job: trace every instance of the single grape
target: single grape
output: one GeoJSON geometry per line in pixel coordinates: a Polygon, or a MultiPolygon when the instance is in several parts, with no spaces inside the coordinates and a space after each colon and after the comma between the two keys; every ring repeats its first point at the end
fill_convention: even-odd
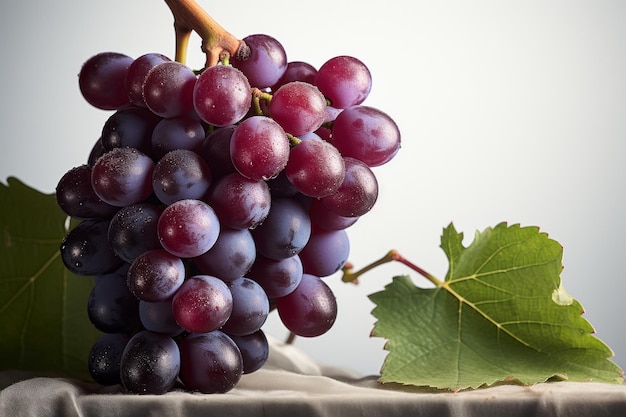
{"type": "Polygon", "coordinates": [[[271,204],[271,197],[268,186],[263,180],[250,179],[236,172],[225,175],[217,180],[209,191],[206,201],[213,207],[222,224],[233,229],[242,229],[253,228],[264,221],[269,212],[271,204]]]}
{"type": "Polygon", "coordinates": [[[148,109],[139,107],[126,107],[117,111],[108,118],[103,126],[100,139],[105,150],[109,151],[115,148],[134,148],[151,157],[152,147],[152,136],[154,128],[162,119],[153,113],[148,109]]]}
{"type": "Polygon", "coordinates": [[[121,333],[102,334],[96,341],[90,350],[87,363],[88,368],[90,375],[96,383],[103,385],[115,385],[121,383],[120,370],[120,365],[122,354],[126,345],[130,339],[129,335],[121,333]]]}
{"type": "Polygon", "coordinates": [[[92,219],[82,221],[67,233],[60,246],[60,250],[61,258],[66,268],[74,274],[86,276],[111,272],[117,268],[123,263],[122,259],[117,256],[109,245],[107,235],[109,224],[109,220],[92,219]]]}
{"type": "Polygon", "coordinates": [[[148,198],[153,193],[152,182],[152,176],[155,164],[148,156],[133,148],[115,148],[98,159],[92,170],[91,180],[94,191],[99,198],[111,205],[121,207],[139,203],[148,198]]]}
{"type": "Polygon", "coordinates": [[[166,153],[156,164],[152,176],[152,186],[155,194],[160,201],[166,204],[171,204],[178,200],[189,199],[202,199],[208,191],[212,181],[212,174],[210,168],[202,157],[193,151],[185,149],[177,149],[166,153]]]}
{"type": "Polygon", "coordinates": [[[299,253],[308,241],[311,231],[311,223],[306,209],[292,198],[273,198],[270,211],[264,222],[255,228],[252,232],[254,238],[258,253],[269,258],[276,259],[282,259],[290,257],[299,253]]]}
{"type": "Polygon", "coordinates": [[[230,337],[218,329],[212,332],[201,334],[192,334],[183,338],[179,343],[181,358],[180,379],[188,390],[201,392],[207,394],[227,392],[234,388],[240,380],[243,373],[243,359],[238,347],[230,337]]]}
{"type": "Polygon", "coordinates": [[[114,52],[104,52],[93,56],[86,61],[81,68],[79,75],[79,88],[85,100],[94,107],[105,110],[114,110],[120,108],[129,103],[129,99],[125,87],[125,81],[129,66],[133,63],[133,58],[123,54],[114,52]]]}
{"type": "Polygon", "coordinates": [[[164,301],[172,298],[183,283],[185,276],[185,268],[182,260],[163,249],[155,249],[146,252],[138,256],[131,264],[127,274],[127,284],[130,291],[140,300],[151,302],[164,301]]]}
{"type": "Polygon", "coordinates": [[[263,89],[270,87],[277,82],[287,69],[287,58],[286,53],[281,43],[273,37],[263,34],[255,34],[244,37],[243,40],[249,47],[251,53],[249,58],[245,60],[238,59],[237,57],[231,57],[231,64],[243,72],[248,79],[251,86],[263,89]]]}
{"type": "MultiPolygon", "coordinates": [[[[335,118],[344,110],[337,108],[331,106],[327,105],[326,110],[326,117],[324,123],[329,123],[334,122],[335,118]]],[[[331,130],[328,128],[323,126],[316,131],[320,137],[321,137],[325,140],[331,141],[331,130]]]]}
{"type": "Polygon", "coordinates": [[[327,332],[335,322],[337,313],[337,305],[335,297],[330,288],[323,280],[316,276],[308,274],[304,274],[300,283],[294,291],[287,295],[276,300],[276,306],[281,320],[286,327],[292,332],[299,336],[308,337],[317,337],[327,332]]]}
{"type": "Polygon", "coordinates": [[[135,59],[129,66],[125,81],[125,85],[130,102],[136,106],[147,107],[143,96],[143,85],[149,71],[158,64],[171,61],[172,60],[168,57],[159,53],[147,53],[135,59]]]}
{"type": "Polygon", "coordinates": [[[165,118],[158,122],[153,130],[151,138],[152,150],[151,154],[157,161],[163,157],[168,152],[178,149],[185,149],[200,153],[205,137],[204,129],[199,119],[187,115],[177,117],[165,118]]]}
{"type": "Polygon", "coordinates": [[[321,199],[324,206],[341,216],[348,217],[359,217],[370,211],[376,202],[378,195],[378,183],[374,174],[370,168],[364,163],[357,159],[348,157],[344,157],[346,172],[343,182],[338,191],[321,199]]]}
{"type": "Polygon", "coordinates": [[[140,255],[149,250],[161,248],[157,233],[157,223],[163,209],[153,204],[145,203],[139,203],[121,208],[110,221],[108,232],[108,240],[111,247],[115,254],[125,261],[131,263],[140,255]]]}
{"type": "Polygon", "coordinates": [[[94,191],[91,182],[91,176],[92,168],[86,164],[73,168],[64,174],[56,186],[55,195],[57,203],[63,212],[69,216],[79,219],[98,218],[109,218],[113,216],[119,208],[111,205],[101,200],[94,191]]]}
{"type": "Polygon", "coordinates": [[[326,109],[326,99],[316,86],[305,82],[294,81],[281,86],[278,90],[273,93],[272,98],[269,104],[269,114],[285,131],[295,136],[299,136],[308,133],[313,132],[323,124],[327,116],[326,109]]]}
{"type": "Polygon", "coordinates": [[[216,277],[204,275],[197,275],[187,279],[175,294],[172,303],[172,309],[175,320],[182,328],[192,333],[206,333],[218,329],[224,325],[230,316],[233,308],[233,297],[225,282],[216,277]]]}
{"type": "Polygon", "coordinates": [[[136,330],[140,325],[139,308],[139,301],[129,290],[126,283],[126,276],[129,266],[128,264],[124,264],[114,272],[95,276],[95,284],[90,294],[87,304],[87,308],[88,316],[92,324],[99,330],[106,333],[130,333],[136,330]]]}
{"type": "Polygon", "coordinates": [[[129,340],[123,352],[120,365],[121,381],[126,391],[137,394],[164,394],[172,389],[178,376],[181,365],[180,351],[177,344],[170,336],[145,330],[136,334],[129,340]]]}
{"type": "Polygon", "coordinates": [[[294,291],[300,282],[303,274],[303,266],[299,255],[294,255],[290,257],[278,260],[268,258],[258,254],[253,265],[247,276],[257,282],[264,289],[269,299],[275,299],[285,296],[294,291]]]}
{"type": "Polygon", "coordinates": [[[250,107],[252,98],[251,88],[247,78],[242,72],[232,66],[216,65],[206,69],[198,76],[193,93],[193,107],[200,118],[207,123],[216,126],[227,126],[239,122],[247,113],[250,107]]]}
{"type": "Polygon", "coordinates": [[[371,73],[365,64],[356,58],[343,55],[334,57],[325,62],[318,70],[314,83],[319,89],[330,101],[332,107],[343,109],[354,105],[361,104],[367,97],[371,91],[372,83],[371,73]]]}
{"type": "Polygon", "coordinates": [[[309,241],[299,255],[303,265],[304,273],[322,277],[330,276],[341,269],[347,261],[350,251],[350,245],[348,236],[345,230],[335,230],[331,231],[318,228],[313,228],[309,241]]]}
{"type": "Polygon", "coordinates": [[[285,171],[283,170],[275,177],[266,181],[269,188],[270,194],[273,197],[288,197],[293,196],[298,193],[298,191],[289,180],[286,175],[285,171]]]}
{"type": "Polygon", "coordinates": [[[95,163],[103,154],[107,152],[103,145],[101,138],[99,137],[97,141],[95,142],[94,143],[91,149],[88,157],[87,164],[89,167],[93,167],[95,163]]]}
{"type": "Polygon", "coordinates": [[[220,230],[220,224],[214,210],[207,204],[200,200],[187,199],[177,201],[165,208],[157,223],[157,231],[162,247],[174,255],[183,258],[190,258],[198,256],[209,250],[216,243],[220,230]]]}
{"type": "Polygon", "coordinates": [[[183,333],[184,331],[175,320],[172,310],[172,300],[159,301],[155,302],[149,302],[141,300],[139,302],[139,316],[142,324],[146,330],[164,334],[173,337],[177,336],[183,333]]]}
{"type": "Polygon", "coordinates": [[[266,180],[275,177],[283,170],[287,163],[290,149],[289,141],[283,128],[271,118],[263,116],[252,116],[241,122],[236,128],[231,137],[230,148],[231,159],[236,169],[246,178],[266,180]]]}
{"type": "Polygon", "coordinates": [[[284,171],[291,184],[300,192],[305,195],[316,198],[321,198],[335,193],[343,182],[345,174],[345,165],[341,154],[333,145],[321,139],[314,137],[303,141],[291,149],[288,162],[284,171]]]}
{"type": "Polygon", "coordinates": [[[222,227],[220,233],[216,242],[212,248],[203,254],[193,259],[195,265],[199,271],[203,274],[215,276],[226,282],[242,277],[249,271],[256,258],[256,248],[251,234],[248,229],[234,229],[222,227]]]}
{"type": "Polygon", "coordinates": [[[190,112],[193,107],[193,92],[196,81],[196,75],[190,68],[180,62],[172,61],[167,61],[159,64],[150,69],[145,79],[142,87],[142,91],[145,103],[152,112],[161,117],[176,117],[190,112]]]}
{"type": "Polygon", "coordinates": [[[278,81],[272,86],[271,90],[275,91],[283,85],[293,81],[299,81],[306,82],[310,84],[314,84],[316,73],[317,75],[317,69],[307,62],[297,61],[291,61],[293,62],[288,62],[286,70],[278,81]]]}
{"type": "Polygon", "coordinates": [[[383,165],[392,159],[400,149],[401,143],[401,135],[398,127],[391,117],[385,113],[373,107],[356,105],[345,109],[335,119],[332,130],[332,142],[343,156],[359,159],[371,167],[383,165]]]}
{"type": "Polygon", "coordinates": [[[251,334],[261,329],[266,320],[269,313],[269,300],[263,288],[257,283],[251,279],[244,277],[229,281],[228,286],[232,295],[232,311],[230,316],[224,325],[221,330],[230,335],[244,335],[251,334]]]}
{"type": "Polygon", "coordinates": [[[249,374],[254,372],[261,368],[266,362],[269,356],[269,346],[267,338],[262,330],[259,330],[251,334],[242,336],[229,335],[231,339],[235,342],[241,353],[243,362],[243,374],[249,374]]]}
{"type": "Polygon", "coordinates": [[[342,216],[324,206],[323,202],[319,199],[313,199],[308,211],[312,224],[318,227],[328,230],[340,230],[348,228],[357,222],[359,218],[358,216],[350,217],[342,216]]]}
{"type": "Polygon", "coordinates": [[[236,126],[232,125],[215,129],[211,134],[207,135],[202,145],[202,149],[200,153],[207,162],[213,174],[216,179],[230,173],[237,172],[232,162],[230,154],[230,144],[231,138],[236,126]]]}

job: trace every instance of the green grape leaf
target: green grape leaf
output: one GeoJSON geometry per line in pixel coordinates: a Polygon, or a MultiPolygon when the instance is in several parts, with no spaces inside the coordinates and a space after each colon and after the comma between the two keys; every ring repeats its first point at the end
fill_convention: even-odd
{"type": "Polygon", "coordinates": [[[608,358],[613,356],[612,350],[593,334],[593,328],[583,316],[583,307],[563,289],[561,284],[562,246],[534,227],[523,227],[502,223],[477,234],[468,248],[463,246],[463,234],[457,232],[451,223],[444,231],[440,243],[449,261],[449,269],[444,282],[434,278],[435,288],[418,288],[408,276],[398,276],[382,291],[369,295],[376,306],[372,313],[377,320],[371,335],[387,339],[385,349],[389,351],[381,369],[380,382],[454,390],[477,388],[505,382],[531,384],[552,380],[589,381],[623,383],[623,371],[608,358]]]}
{"type": "Polygon", "coordinates": [[[67,232],[66,222],[67,216],[58,208],[54,194],[43,194],[27,186],[15,178],[9,178],[6,185],[0,182],[0,369],[19,369],[51,374],[59,374],[88,379],[87,358],[90,348],[100,334],[89,321],[86,307],[89,294],[93,285],[93,278],[73,275],[64,266],[60,256],[59,246],[67,232]]]}

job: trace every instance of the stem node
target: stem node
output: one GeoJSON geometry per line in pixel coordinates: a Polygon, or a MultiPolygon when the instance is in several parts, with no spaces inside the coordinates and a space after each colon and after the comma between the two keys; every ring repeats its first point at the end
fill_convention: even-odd
{"type": "Polygon", "coordinates": [[[196,32],[202,40],[201,50],[206,54],[205,68],[216,65],[220,61],[220,57],[223,52],[242,60],[248,59],[250,55],[250,48],[243,42],[228,32],[221,26],[193,0],[164,0],[170,9],[174,17],[175,39],[175,60],[185,64],[187,55],[188,43],[192,31],[196,32]]]}

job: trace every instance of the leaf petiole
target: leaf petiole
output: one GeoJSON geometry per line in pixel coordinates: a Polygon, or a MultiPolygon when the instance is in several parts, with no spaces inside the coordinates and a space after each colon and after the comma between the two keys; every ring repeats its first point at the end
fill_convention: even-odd
{"type": "Polygon", "coordinates": [[[343,274],[342,281],[357,284],[360,276],[376,267],[392,261],[397,261],[407,266],[427,279],[437,287],[441,287],[445,284],[437,278],[420,267],[411,262],[395,250],[390,250],[386,255],[364,267],[354,272],[352,263],[347,263],[342,269],[343,274]]]}

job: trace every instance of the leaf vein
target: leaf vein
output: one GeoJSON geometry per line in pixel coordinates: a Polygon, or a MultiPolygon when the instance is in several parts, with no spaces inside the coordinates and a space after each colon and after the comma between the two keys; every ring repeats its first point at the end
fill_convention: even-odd
{"type": "MultiPolygon", "coordinates": [[[[467,305],[488,321],[490,323],[497,328],[498,331],[502,331],[512,338],[525,346],[533,349],[539,351],[537,348],[531,345],[523,339],[505,328],[499,323],[489,315],[484,312],[480,309],[472,302],[467,299],[458,293],[452,288],[450,287],[448,282],[445,282],[443,285],[450,293],[453,296],[458,299],[460,303],[464,303],[467,305]]],[[[459,332],[461,323],[460,321],[461,313],[461,309],[459,312],[459,332]]],[[[460,337],[458,340],[461,341],[460,337]]]]}
{"type": "Polygon", "coordinates": [[[17,298],[27,289],[31,287],[36,281],[47,269],[60,255],[59,251],[55,249],[55,251],[37,271],[31,276],[27,278],[23,286],[13,294],[13,295],[0,309],[0,314],[1,314],[16,301],[17,298]]]}

